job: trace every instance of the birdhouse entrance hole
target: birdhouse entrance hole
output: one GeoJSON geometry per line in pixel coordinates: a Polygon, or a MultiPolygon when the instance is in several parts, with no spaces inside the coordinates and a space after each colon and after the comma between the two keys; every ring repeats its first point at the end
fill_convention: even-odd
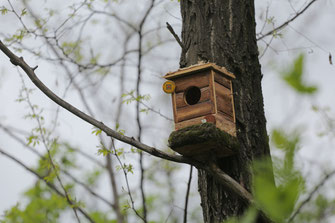
{"type": "Polygon", "coordinates": [[[190,87],[186,90],[184,94],[184,98],[185,102],[189,105],[193,105],[198,103],[201,97],[201,91],[198,87],[194,86],[191,86],[193,87],[190,87]]]}

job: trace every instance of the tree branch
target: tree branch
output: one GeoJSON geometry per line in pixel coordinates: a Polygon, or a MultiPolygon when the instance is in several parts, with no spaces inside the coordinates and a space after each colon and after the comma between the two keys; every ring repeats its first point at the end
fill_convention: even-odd
{"type": "MultiPolygon", "coordinates": [[[[109,201],[102,196],[98,194],[95,192],[84,183],[80,181],[66,170],[62,168],[60,168],[60,171],[70,178],[75,182],[80,185],[92,195],[99,199],[105,203],[113,208],[116,208],[116,204],[114,204],[109,201]]],[[[35,149],[27,145],[27,143],[25,142],[20,138],[12,132],[6,127],[0,124],[0,129],[1,129],[12,138],[15,140],[24,147],[35,154],[41,159],[45,160],[46,158],[35,149]]],[[[97,164],[102,168],[106,168],[95,160],[94,161],[94,158],[92,162],[96,162],[94,163],[97,164]]],[[[81,154],[87,157],[85,158],[93,159],[84,153],[81,154]]],[[[79,150],[73,149],[77,152],[82,152],[79,150]]]]}
{"type": "Polygon", "coordinates": [[[185,48],[182,42],[179,37],[175,32],[171,25],[167,22],[166,21],[167,28],[173,36],[180,46],[182,50],[185,50],[185,48]]]}
{"type": "Polygon", "coordinates": [[[298,213],[300,213],[301,209],[311,200],[313,196],[324,184],[328,179],[334,175],[335,175],[335,170],[325,175],[323,179],[316,185],[307,198],[300,203],[294,212],[288,220],[287,223],[292,222],[294,218],[295,218],[298,213]]]}
{"type": "Polygon", "coordinates": [[[192,178],[193,166],[190,166],[189,178],[187,186],[186,196],[185,199],[184,214],[183,223],[187,223],[187,218],[188,210],[187,212],[188,207],[188,203],[189,199],[190,190],[192,178]]]}
{"type": "Polygon", "coordinates": [[[318,0],[313,0],[309,2],[301,11],[297,12],[295,16],[285,22],[281,25],[268,32],[265,34],[264,34],[257,38],[257,41],[262,39],[266,37],[267,36],[271,35],[276,32],[282,29],[286,26],[293,21],[307,10],[311,5],[317,1],[318,0]]]}
{"type": "Polygon", "coordinates": [[[244,188],[236,181],[227,174],[220,169],[216,164],[212,162],[209,165],[205,170],[212,174],[219,182],[229,190],[235,194],[237,194],[241,200],[241,201],[247,205],[251,204],[253,202],[253,198],[250,192],[249,192],[244,188]]]}
{"type": "MultiPolygon", "coordinates": [[[[38,178],[43,181],[54,191],[60,196],[64,198],[66,198],[66,194],[65,196],[60,190],[59,191],[55,185],[45,180],[43,176],[39,175],[36,171],[33,170],[17,159],[0,148],[0,153],[17,163],[28,171],[35,175],[38,178]]],[[[95,223],[95,221],[91,218],[87,212],[80,207],[76,205],[70,200],[66,199],[69,204],[71,207],[71,208],[75,207],[81,213],[92,223],[95,223]]]]}
{"type": "Polygon", "coordinates": [[[55,94],[47,87],[40,80],[36,75],[33,68],[26,63],[22,57],[18,57],[5,46],[1,40],[0,42],[0,49],[10,60],[13,65],[21,67],[35,85],[38,88],[48,97],[53,101],[73,114],[78,117],[87,122],[100,129],[104,132],[109,136],[135,147],[156,157],[162,158],[168,160],[180,163],[185,163],[189,164],[196,165],[195,161],[181,156],[166,153],[153,147],[151,147],[136,140],[132,137],[130,137],[120,134],[107,126],[102,122],[97,120],[81,111],[72,105],[62,99],[55,94]]]}
{"type": "Polygon", "coordinates": [[[34,84],[48,97],[53,101],[73,114],[78,117],[87,122],[100,129],[104,132],[109,136],[116,139],[133,146],[156,157],[179,163],[184,163],[192,165],[199,169],[202,169],[212,174],[225,188],[233,193],[247,205],[253,203],[252,195],[237,182],[232,178],[221,170],[216,164],[212,163],[209,164],[200,162],[183,156],[175,155],[166,153],[153,147],[151,147],[136,140],[132,137],[122,135],[108,127],[104,123],[97,120],[86,114],[62,99],[55,94],[39,80],[34,71],[22,58],[17,56],[13,53],[0,41],[0,50],[10,58],[11,63],[22,68],[34,84]]]}

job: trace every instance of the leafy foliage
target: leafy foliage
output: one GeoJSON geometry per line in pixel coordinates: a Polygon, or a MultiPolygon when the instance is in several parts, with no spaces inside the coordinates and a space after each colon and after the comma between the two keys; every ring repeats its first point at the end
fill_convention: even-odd
{"type": "Polygon", "coordinates": [[[294,155],[298,148],[299,138],[297,134],[286,134],[280,130],[274,130],[272,133],[272,141],[277,148],[281,149],[284,153],[283,159],[273,165],[274,171],[276,175],[276,187],[273,183],[274,179],[272,173],[272,168],[270,160],[262,160],[254,163],[253,168],[255,174],[253,188],[256,204],[271,218],[277,222],[284,222],[292,214],[297,200],[304,188],[304,181],[299,171],[295,169],[294,160],[294,155]]]}
{"type": "Polygon", "coordinates": [[[294,64],[290,67],[288,71],[284,73],[283,78],[288,85],[290,86],[299,93],[304,94],[312,94],[316,92],[318,88],[314,85],[308,85],[304,84],[303,80],[304,66],[304,56],[302,53],[294,62],[294,64]]]}

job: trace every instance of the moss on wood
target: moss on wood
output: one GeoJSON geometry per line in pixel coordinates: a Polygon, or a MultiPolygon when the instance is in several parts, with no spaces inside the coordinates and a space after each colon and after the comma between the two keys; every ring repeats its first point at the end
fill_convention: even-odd
{"type": "Polygon", "coordinates": [[[189,126],[171,133],[168,141],[171,148],[175,151],[183,155],[188,156],[197,156],[201,155],[203,157],[207,155],[212,156],[219,156],[219,157],[232,155],[237,152],[238,148],[238,142],[236,138],[225,132],[221,130],[211,123],[204,123],[202,124],[189,126]]]}

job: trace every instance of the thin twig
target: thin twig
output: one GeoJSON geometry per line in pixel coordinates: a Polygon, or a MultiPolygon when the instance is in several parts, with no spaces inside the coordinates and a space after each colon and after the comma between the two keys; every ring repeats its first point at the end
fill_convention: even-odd
{"type": "Polygon", "coordinates": [[[3,53],[9,57],[12,64],[16,66],[20,66],[26,73],[33,83],[48,97],[53,101],[73,114],[85,121],[100,129],[104,132],[109,136],[126,143],[131,145],[156,157],[162,158],[168,160],[180,163],[186,163],[194,165],[194,161],[190,159],[180,156],[166,153],[153,147],[151,147],[136,140],[132,137],[125,136],[115,131],[107,126],[102,122],[97,120],[81,111],[72,105],[60,98],[47,87],[44,84],[36,75],[30,66],[24,61],[22,57],[18,57],[13,53],[0,41],[0,49],[3,53]]]}
{"type": "MultiPolygon", "coordinates": [[[[42,125],[41,119],[30,99],[30,96],[26,86],[22,75],[20,73],[20,75],[26,96],[26,101],[28,104],[32,112],[34,118],[37,122],[40,135],[44,146],[47,151],[49,161],[56,177],[56,178],[60,185],[64,193],[66,199],[73,211],[77,220],[79,223],[81,222],[77,212],[77,208],[74,204],[73,200],[70,197],[67,190],[64,185],[60,177],[52,156],[50,150],[48,142],[49,140],[46,138],[44,129],[42,125]]],[[[32,68],[33,71],[37,68],[32,68]]]]}
{"type": "Polygon", "coordinates": [[[134,138],[123,135],[115,131],[107,126],[103,123],[86,114],[67,102],[60,98],[47,87],[40,80],[30,66],[24,61],[22,57],[19,57],[14,54],[0,41],[0,50],[9,58],[12,64],[19,66],[23,69],[34,84],[48,97],[53,101],[73,114],[78,117],[87,122],[100,129],[104,132],[109,136],[116,139],[133,146],[156,157],[175,162],[189,164],[206,171],[212,174],[227,190],[231,191],[239,197],[243,201],[248,204],[253,202],[251,194],[247,191],[238,183],[233,179],[221,170],[217,166],[213,165],[209,166],[205,164],[187,157],[177,155],[169,154],[155,148],[142,143],[134,138]]]}
{"type": "MultiPolygon", "coordinates": [[[[30,172],[41,180],[45,182],[48,186],[50,188],[54,191],[60,196],[64,198],[66,198],[66,196],[53,184],[45,180],[43,176],[39,175],[37,172],[30,168],[22,162],[17,159],[13,156],[6,152],[1,148],[0,149],[0,153],[5,156],[9,158],[30,172]]],[[[75,208],[87,218],[91,223],[95,223],[95,222],[84,209],[78,206],[75,208]]],[[[70,203],[71,206],[75,206],[75,204],[74,203],[70,203]]]]}
{"type": "MultiPolygon", "coordinates": [[[[140,89],[142,74],[142,61],[143,51],[142,53],[143,46],[142,48],[143,42],[143,27],[148,17],[154,6],[155,0],[152,0],[141,21],[140,22],[138,32],[138,60],[137,71],[138,75],[137,76],[136,91],[136,95],[139,99],[140,95],[140,89]]],[[[142,150],[139,154],[140,176],[140,189],[142,202],[143,214],[143,218],[142,218],[145,223],[147,222],[147,212],[146,197],[144,189],[144,172],[145,172],[143,164],[143,155],[142,150]]],[[[137,136],[138,141],[141,141],[142,135],[142,126],[140,118],[140,103],[138,99],[136,102],[136,118],[138,129],[138,138],[137,136]]]]}
{"type": "Polygon", "coordinates": [[[185,201],[184,212],[184,221],[182,222],[187,223],[187,218],[188,210],[187,212],[188,207],[188,203],[189,199],[190,189],[192,178],[193,166],[190,166],[189,180],[188,181],[186,195],[185,201]]]}
{"type": "Polygon", "coordinates": [[[167,22],[166,21],[167,28],[174,37],[180,46],[182,50],[185,50],[185,47],[179,37],[175,32],[171,25],[167,22]]]}
{"type": "Polygon", "coordinates": [[[300,203],[289,219],[288,222],[292,222],[297,215],[298,214],[299,214],[301,210],[312,198],[315,193],[324,185],[326,181],[334,175],[335,175],[335,170],[325,175],[323,179],[318,183],[310,193],[307,198],[300,203]]]}
{"type": "MultiPolygon", "coordinates": [[[[41,159],[45,160],[46,158],[35,149],[27,145],[27,143],[11,131],[6,127],[5,127],[0,124],[0,128],[7,134],[12,138],[22,145],[24,147],[28,149],[35,154],[41,159]]],[[[114,204],[113,204],[92,190],[84,183],[80,181],[72,175],[67,171],[61,168],[60,169],[61,173],[62,172],[70,178],[75,182],[82,186],[85,189],[91,194],[102,201],[108,205],[112,207],[114,207],[114,204]]],[[[106,168],[104,166],[100,164],[102,168],[106,168]]]]}
{"type": "Polygon", "coordinates": [[[146,221],[138,212],[135,207],[134,202],[135,204],[133,197],[131,193],[128,177],[128,173],[126,169],[116,151],[115,145],[113,141],[112,140],[113,144],[113,154],[116,158],[119,163],[120,166],[122,170],[125,177],[126,184],[128,195],[130,199],[131,203],[131,208],[138,217],[145,222],[146,221]]]}
{"type": "Polygon", "coordinates": [[[276,32],[277,32],[282,29],[297,18],[307,10],[311,5],[317,1],[318,0],[313,0],[309,2],[302,10],[297,13],[296,14],[295,16],[285,22],[281,25],[268,32],[265,34],[264,34],[257,38],[257,41],[262,39],[266,37],[267,36],[271,35],[276,32]]]}
{"type": "MultiPolygon", "coordinates": [[[[112,164],[113,160],[113,156],[107,154],[106,159],[106,166],[109,176],[111,184],[111,187],[114,199],[114,203],[118,206],[116,206],[117,218],[118,223],[120,223],[124,222],[124,216],[122,215],[119,203],[119,194],[115,177],[115,173],[112,164]]],[[[119,87],[119,95],[122,95],[124,92],[125,85],[124,81],[125,77],[125,70],[126,62],[124,59],[121,64],[120,72],[119,87]]],[[[119,123],[120,118],[123,110],[123,103],[121,99],[120,99],[117,107],[118,109],[116,113],[115,119],[115,123],[119,123]]],[[[132,35],[127,34],[125,40],[123,44],[123,50],[126,51],[130,39],[132,35]]],[[[110,143],[111,143],[109,148],[110,150],[115,149],[115,142],[114,138],[112,138],[110,143]]]]}

